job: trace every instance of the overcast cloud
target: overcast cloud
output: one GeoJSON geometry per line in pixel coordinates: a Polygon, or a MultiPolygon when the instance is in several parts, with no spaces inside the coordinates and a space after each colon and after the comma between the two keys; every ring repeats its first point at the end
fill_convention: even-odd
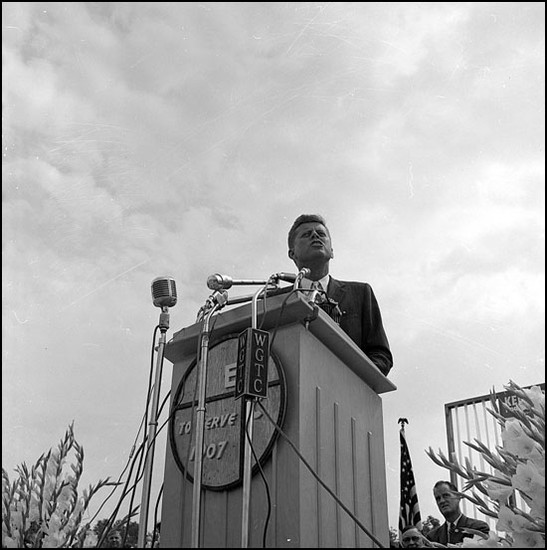
{"type": "MultiPolygon", "coordinates": [[[[180,301],[171,311],[171,334],[192,323],[207,296],[206,277],[215,271],[245,278],[262,278],[279,271],[295,271],[286,251],[286,236],[293,219],[301,213],[322,213],[328,221],[335,252],[330,274],[339,279],[368,281],[376,291],[396,363],[389,377],[399,389],[383,396],[390,525],[397,525],[399,489],[398,417],[409,418],[407,433],[423,516],[439,514],[430,491],[434,482],[449,475],[424,454],[427,447],[446,449],[444,403],[501,390],[510,379],[524,386],[544,381],[544,187],[545,121],[544,98],[545,6],[543,2],[214,3],[136,2],[3,2],[3,281],[2,464],[10,473],[22,460],[31,463],[60,439],[71,420],[86,452],[84,484],[119,475],[126,461],[144,410],[152,335],[160,311],[151,302],[150,283],[157,275],[175,277],[180,301]]],[[[156,457],[156,493],[163,473],[164,439],[156,457]]],[[[163,389],[170,386],[171,363],[166,362],[163,389]]]]}

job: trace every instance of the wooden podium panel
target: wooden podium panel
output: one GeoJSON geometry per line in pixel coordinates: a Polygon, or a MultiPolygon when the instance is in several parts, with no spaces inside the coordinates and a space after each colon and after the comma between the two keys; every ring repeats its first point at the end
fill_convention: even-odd
{"type": "MultiPolygon", "coordinates": [[[[387,547],[389,543],[382,408],[380,394],[397,389],[322,310],[318,311],[299,295],[268,297],[267,316],[258,318],[265,330],[276,331],[273,350],[282,367],[286,384],[286,407],[282,429],[322,480],[329,486],[367,529],[387,547]]],[[[283,438],[278,436],[263,467],[270,494],[271,506],[269,510],[265,484],[260,474],[254,474],[251,486],[249,547],[262,547],[268,514],[266,546],[277,548],[326,547],[375,547],[371,540],[318,482],[283,438]]],[[[161,547],[190,547],[191,541],[193,483],[184,476],[168,442],[166,457],[162,510],[161,547]]],[[[241,548],[242,488],[237,484],[226,490],[203,490],[202,503],[201,547],[241,548]]],[[[175,334],[166,347],[165,357],[173,363],[172,396],[195,359],[200,326],[192,325],[175,334]]],[[[211,348],[226,335],[239,332],[251,325],[251,310],[248,304],[219,314],[211,340],[211,348]]]]}

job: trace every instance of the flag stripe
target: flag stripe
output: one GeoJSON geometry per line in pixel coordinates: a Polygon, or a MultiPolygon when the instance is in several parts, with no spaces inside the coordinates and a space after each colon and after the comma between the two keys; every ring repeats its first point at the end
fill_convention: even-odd
{"type": "Polygon", "coordinates": [[[400,449],[401,453],[400,466],[400,502],[399,525],[399,532],[408,525],[414,525],[421,529],[422,524],[416,487],[412,464],[403,427],[400,431],[400,449]]]}

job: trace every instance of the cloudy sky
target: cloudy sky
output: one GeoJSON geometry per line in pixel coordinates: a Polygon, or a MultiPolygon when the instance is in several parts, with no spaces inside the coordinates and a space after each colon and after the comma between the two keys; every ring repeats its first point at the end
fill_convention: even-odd
{"type": "MultiPolygon", "coordinates": [[[[3,152],[2,465],[10,472],[22,462],[32,463],[61,438],[71,420],[86,453],[84,484],[121,474],[143,415],[153,333],[160,312],[151,302],[150,284],[156,276],[170,275],[176,279],[179,301],[171,311],[171,334],[193,323],[208,294],[206,277],[215,271],[243,278],[263,278],[279,271],[295,271],[286,253],[286,234],[294,218],[301,213],[322,213],[330,226],[335,254],[330,273],[338,279],[369,281],[377,295],[396,362],[390,377],[399,389],[383,396],[390,525],[397,525],[399,489],[398,417],[404,416],[423,515],[440,515],[430,493],[433,482],[448,475],[424,454],[428,447],[445,449],[444,403],[501,390],[510,379],[524,386],[544,381],[544,99],[545,5],[541,2],[200,3],[150,2],[3,2],[3,152]]],[[[163,470],[164,439],[156,455],[155,491],[163,470]]],[[[172,364],[165,361],[163,390],[168,391],[172,364]]],[[[231,296],[253,290],[239,287],[231,296]]]]}

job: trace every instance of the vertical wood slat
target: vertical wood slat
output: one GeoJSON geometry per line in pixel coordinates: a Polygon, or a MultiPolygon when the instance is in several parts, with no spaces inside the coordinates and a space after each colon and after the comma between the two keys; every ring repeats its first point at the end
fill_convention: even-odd
{"type": "MultiPolygon", "coordinates": [[[[475,422],[475,428],[476,432],[475,436],[478,440],[482,441],[481,431],[478,413],[477,410],[477,404],[475,403],[472,405],[474,414],[475,422]]],[[[485,462],[482,454],[479,454],[480,467],[481,471],[484,471],[485,466],[485,462]]]]}
{"type": "MultiPolygon", "coordinates": [[[[373,435],[371,431],[367,431],[367,447],[368,461],[369,485],[372,491],[374,477],[372,455],[372,441],[373,435]]],[[[375,521],[374,512],[374,507],[370,505],[370,524],[372,533],[376,533],[375,521]]],[[[376,548],[376,544],[371,540],[370,544],[372,548],[376,548]]]]}
{"type": "Polygon", "coordinates": [[[271,516],[271,521],[273,528],[270,532],[273,533],[273,541],[270,541],[269,546],[274,548],[278,548],[278,521],[277,517],[278,501],[278,481],[277,477],[278,471],[278,456],[277,445],[272,449],[271,488],[272,507],[271,516]]]}
{"type": "MultiPolygon", "coordinates": [[[[353,416],[351,419],[351,449],[352,471],[353,504],[353,512],[356,517],[359,517],[359,513],[357,484],[358,480],[357,473],[357,460],[356,437],[356,421],[353,416]]],[[[355,522],[354,529],[354,547],[360,547],[360,531],[358,526],[355,522]]]]}
{"type": "MultiPolygon", "coordinates": [[[[469,420],[469,415],[468,404],[464,404],[463,411],[465,422],[465,433],[466,435],[463,441],[471,441],[470,427],[469,420]]],[[[468,510],[468,503],[467,499],[461,499],[460,503],[462,510],[465,515],[470,515],[470,512],[468,510]]],[[[467,457],[470,462],[472,462],[472,451],[470,447],[466,446],[465,447],[467,450],[467,457]]]]}
{"type": "MultiPolygon", "coordinates": [[[[338,498],[341,498],[340,475],[340,444],[339,421],[339,406],[337,402],[334,402],[333,407],[333,427],[334,449],[334,478],[335,486],[334,491],[338,498]]],[[[335,507],[336,527],[336,536],[337,548],[342,547],[341,534],[341,517],[340,519],[341,508],[337,503],[335,507]]]]}
{"type": "MultiPolygon", "coordinates": [[[[224,513],[223,517],[228,517],[228,510],[229,504],[228,493],[226,492],[225,491],[223,501],[224,499],[224,513]]],[[[228,525],[226,521],[224,524],[224,546],[228,548],[229,536],[228,525]]]]}
{"type": "MultiPolygon", "coordinates": [[[[320,417],[321,403],[321,389],[316,386],[315,415],[315,433],[316,439],[315,444],[316,458],[316,472],[319,477],[322,477],[321,466],[321,421],[320,417]]],[[[316,482],[317,523],[317,547],[322,548],[322,526],[323,528],[322,519],[323,515],[322,511],[321,488],[319,482],[316,482]]]]}
{"type": "MultiPolygon", "coordinates": [[[[490,450],[490,433],[489,435],[490,430],[488,428],[488,417],[487,413],[486,402],[482,402],[481,404],[483,415],[485,427],[485,431],[486,443],[487,446],[490,450]]],[[[490,473],[492,473],[492,469],[490,466],[490,473]]]]}
{"type": "MultiPolygon", "coordinates": [[[[454,434],[454,430],[453,409],[450,407],[445,405],[445,419],[447,439],[448,458],[453,459],[456,455],[455,447],[454,445],[455,439],[454,434]]],[[[455,472],[450,471],[450,480],[454,483],[456,483],[456,476],[455,472]]]]}

